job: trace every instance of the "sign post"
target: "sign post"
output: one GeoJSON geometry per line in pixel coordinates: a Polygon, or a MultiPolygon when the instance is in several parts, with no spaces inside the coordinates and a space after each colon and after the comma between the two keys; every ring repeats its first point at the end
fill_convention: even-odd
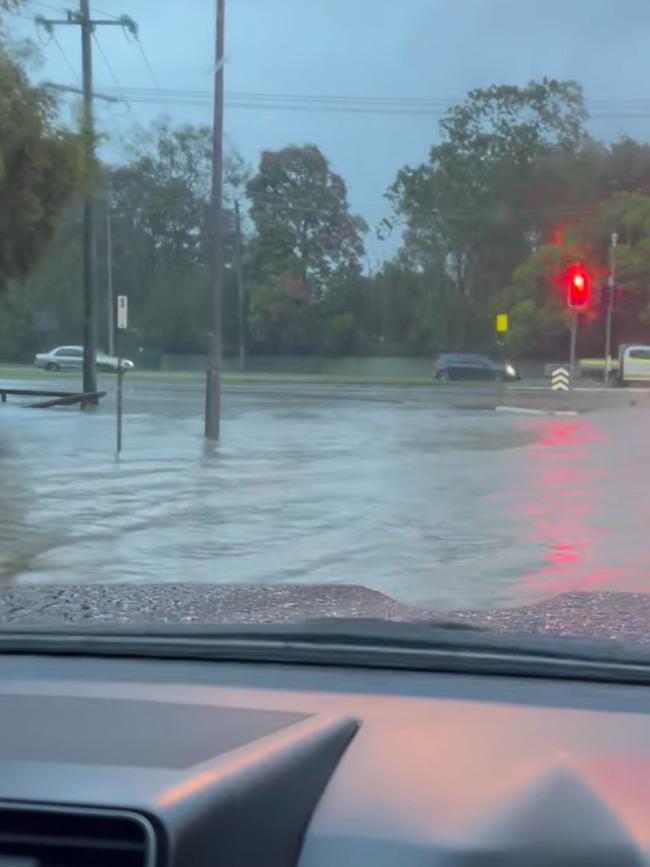
{"type": "MultiPolygon", "coordinates": [[[[497,335],[497,342],[499,349],[500,359],[502,364],[505,364],[505,346],[504,337],[508,330],[509,326],[509,318],[507,314],[497,314],[495,323],[497,335]]],[[[504,390],[504,377],[500,383],[499,393],[503,394],[504,390]]]]}
{"type": "Polygon", "coordinates": [[[118,455],[122,452],[122,410],[123,368],[121,354],[121,341],[119,338],[119,332],[128,328],[128,297],[120,294],[117,298],[117,326],[118,332],[116,336],[117,366],[117,446],[116,450],[118,455]]]}

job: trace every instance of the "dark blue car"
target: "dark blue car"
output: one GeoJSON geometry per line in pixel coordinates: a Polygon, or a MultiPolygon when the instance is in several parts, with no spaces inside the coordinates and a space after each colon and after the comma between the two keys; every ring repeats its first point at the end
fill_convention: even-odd
{"type": "Polygon", "coordinates": [[[446,381],[455,380],[474,380],[478,381],[485,380],[506,382],[518,380],[521,378],[515,367],[508,362],[496,362],[485,356],[476,354],[454,353],[444,353],[433,364],[432,372],[435,379],[446,381]]]}

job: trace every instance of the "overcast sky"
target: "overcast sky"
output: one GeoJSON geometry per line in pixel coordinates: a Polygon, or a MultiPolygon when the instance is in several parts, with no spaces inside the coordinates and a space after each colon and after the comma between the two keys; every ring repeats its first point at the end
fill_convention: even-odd
{"type": "MultiPolygon", "coordinates": [[[[624,133],[650,141],[650,0],[401,0],[227,0],[226,92],[444,99],[460,98],[468,89],[498,83],[522,83],[545,76],[581,82],[596,118],[589,124],[592,133],[610,139],[624,133]]],[[[226,139],[254,164],[263,148],[278,148],[288,143],[316,142],[347,182],[353,209],[375,226],[388,210],[383,194],[400,166],[422,160],[437,137],[436,116],[245,109],[230,106],[226,110],[226,139]]],[[[210,91],[214,46],[214,0],[101,0],[91,4],[95,16],[130,14],[139,24],[141,43],[151,71],[136,43],[127,41],[119,26],[98,29],[97,38],[113,69],[113,76],[96,47],[94,62],[96,91],[115,86],[210,91]]],[[[171,102],[107,106],[97,102],[98,126],[114,139],[135,123],[145,124],[165,111],[178,123],[211,123],[210,104],[190,106],[171,102]]],[[[38,77],[77,86],[80,61],[78,28],[59,27],[54,40],[42,47],[44,63],[38,77]]],[[[33,15],[57,17],[67,8],[76,8],[76,2],[30,0],[12,26],[13,35],[34,36],[33,15]]],[[[367,246],[371,259],[384,255],[386,248],[370,236],[367,246]]]]}

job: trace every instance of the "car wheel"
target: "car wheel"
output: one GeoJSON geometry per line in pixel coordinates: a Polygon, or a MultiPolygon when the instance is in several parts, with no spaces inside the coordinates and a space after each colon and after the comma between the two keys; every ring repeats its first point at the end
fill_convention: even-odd
{"type": "Polygon", "coordinates": [[[51,372],[58,371],[61,369],[59,365],[53,362],[49,362],[46,366],[46,370],[51,372]]]}
{"type": "Polygon", "coordinates": [[[436,378],[441,381],[451,381],[451,376],[448,370],[442,370],[437,373],[436,378]]]}

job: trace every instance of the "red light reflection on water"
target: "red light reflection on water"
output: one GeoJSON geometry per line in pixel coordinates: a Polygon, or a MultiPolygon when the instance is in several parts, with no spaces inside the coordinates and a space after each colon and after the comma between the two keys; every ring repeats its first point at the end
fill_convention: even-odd
{"type": "Polygon", "coordinates": [[[549,419],[541,424],[537,421],[521,422],[520,429],[534,432],[539,436],[531,449],[523,499],[518,500],[518,513],[529,525],[533,542],[543,547],[545,566],[525,579],[525,589],[555,593],[573,589],[592,589],[612,580],[612,569],[595,569],[587,562],[604,531],[595,521],[597,503],[595,499],[599,486],[599,464],[594,459],[594,448],[606,440],[586,419],[549,419]]]}

